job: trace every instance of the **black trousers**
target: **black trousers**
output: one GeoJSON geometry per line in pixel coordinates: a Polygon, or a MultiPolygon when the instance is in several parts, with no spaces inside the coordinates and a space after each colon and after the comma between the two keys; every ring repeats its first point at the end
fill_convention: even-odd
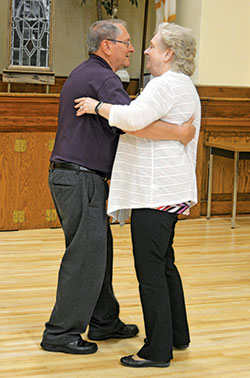
{"type": "Polygon", "coordinates": [[[177,215],[153,209],[136,209],[132,211],[131,225],[133,249],[136,272],[139,284],[139,289],[143,312],[145,325],[145,330],[147,341],[137,354],[142,358],[157,361],[168,361],[173,358],[172,352],[173,346],[184,345],[190,342],[183,290],[181,279],[177,268],[175,262],[173,243],[175,227],[177,220],[177,215]]]}
{"type": "Polygon", "coordinates": [[[113,250],[112,236],[106,212],[106,200],[108,196],[108,185],[101,176],[93,173],[54,169],[49,172],[49,186],[55,206],[65,237],[65,252],[61,262],[58,279],[56,302],[49,320],[46,324],[43,339],[54,345],[72,341],[78,338],[80,334],[85,332],[88,325],[94,329],[104,329],[109,332],[120,327],[121,323],[118,317],[119,313],[119,305],[114,295],[112,285],[112,272],[113,250]]]}

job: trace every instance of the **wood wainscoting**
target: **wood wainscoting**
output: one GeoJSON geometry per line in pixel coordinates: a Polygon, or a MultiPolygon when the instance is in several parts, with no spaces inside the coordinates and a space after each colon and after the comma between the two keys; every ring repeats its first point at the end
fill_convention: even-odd
{"type": "MultiPolygon", "coordinates": [[[[0,97],[0,230],[29,229],[59,227],[59,222],[56,216],[47,183],[49,160],[55,137],[59,99],[59,92],[66,78],[56,78],[56,85],[51,87],[50,94],[40,93],[25,93],[28,87],[24,87],[23,93],[6,93],[2,83],[0,97]]],[[[197,86],[201,98],[202,110],[202,121],[197,160],[197,176],[199,200],[198,204],[191,209],[191,217],[196,218],[207,215],[208,150],[203,143],[209,140],[245,141],[250,142],[250,88],[197,86]]],[[[233,163],[231,159],[215,156],[214,161],[214,175],[212,195],[212,215],[230,215],[232,206],[233,172],[233,163]]],[[[250,214],[250,161],[241,161],[239,175],[237,213],[250,214]]]]}
{"type": "Polygon", "coordinates": [[[48,188],[48,168],[50,155],[54,144],[55,134],[57,126],[57,115],[58,111],[59,95],[27,94],[1,94],[0,95],[0,215],[0,230],[30,229],[56,227],[60,227],[48,188]]]}

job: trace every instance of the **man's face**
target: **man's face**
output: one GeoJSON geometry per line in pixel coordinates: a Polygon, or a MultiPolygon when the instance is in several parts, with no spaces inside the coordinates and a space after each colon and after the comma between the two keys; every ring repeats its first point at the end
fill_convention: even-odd
{"type": "Polygon", "coordinates": [[[120,69],[129,67],[130,63],[130,54],[134,52],[134,48],[130,42],[130,36],[127,30],[124,26],[120,24],[116,26],[121,30],[121,34],[118,35],[115,40],[121,41],[119,42],[109,41],[111,50],[110,61],[112,68],[115,72],[120,69]],[[127,42],[128,43],[123,43],[123,42],[127,42]]]}

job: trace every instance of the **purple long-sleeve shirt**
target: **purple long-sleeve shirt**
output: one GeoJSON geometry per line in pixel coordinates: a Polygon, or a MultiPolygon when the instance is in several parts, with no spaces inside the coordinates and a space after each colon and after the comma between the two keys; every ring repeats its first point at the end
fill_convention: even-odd
{"type": "Polygon", "coordinates": [[[76,117],[76,112],[74,99],[81,97],[91,97],[98,100],[114,104],[129,104],[131,100],[124,88],[120,79],[112,70],[108,63],[103,59],[95,54],[91,54],[88,59],[74,69],[66,81],[61,91],[58,121],[58,126],[54,148],[51,157],[51,161],[74,163],[95,170],[100,171],[110,177],[114,159],[121,130],[114,127],[110,127],[107,120],[100,116],[86,114],[80,117],[76,117]]]}

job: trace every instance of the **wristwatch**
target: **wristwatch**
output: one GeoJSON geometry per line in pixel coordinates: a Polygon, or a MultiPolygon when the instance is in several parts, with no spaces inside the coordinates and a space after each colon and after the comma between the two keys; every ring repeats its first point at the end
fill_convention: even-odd
{"type": "Polygon", "coordinates": [[[99,110],[103,104],[103,102],[101,101],[99,102],[98,103],[95,108],[95,112],[98,116],[99,114],[99,110]]]}

